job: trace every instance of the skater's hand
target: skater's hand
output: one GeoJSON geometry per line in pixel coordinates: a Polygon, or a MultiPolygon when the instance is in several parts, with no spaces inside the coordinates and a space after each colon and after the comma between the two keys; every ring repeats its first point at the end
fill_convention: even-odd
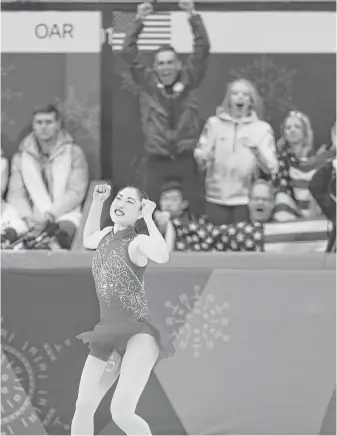
{"type": "Polygon", "coordinates": [[[192,0],[179,0],[179,7],[183,10],[189,13],[192,13],[195,9],[194,1],[192,0]]]}
{"type": "Polygon", "coordinates": [[[169,221],[171,217],[171,216],[170,212],[166,211],[159,211],[159,210],[155,212],[155,218],[159,224],[167,224],[169,221]]]}
{"type": "Polygon", "coordinates": [[[151,1],[148,1],[138,5],[137,10],[137,14],[136,18],[143,20],[150,14],[153,12],[153,7],[151,1]]]}
{"type": "Polygon", "coordinates": [[[165,230],[166,232],[167,225],[169,222],[171,218],[171,216],[170,212],[166,211],[159,211],[159,210],[155,212],[154,216],[157,224],[160,230],[164,232],[165,230]]]}
{"type": "Polygon", "coordinates": [[[153,202],[149,200],[144,199],[142,202],[142,212],[141,216],[145,219],[143,220],[151,219],[154,211],[156,208],[156,203],[153,202]]]}
{"type": "Polygon", "coordinates": [[[96,185],[94,189],[93,196],[93,201],[99,202],[99,203],[103,204],[105,201],[110,195],[111,190],[111,186],[107,184],[102,184],[104,185],[96,185]]]}

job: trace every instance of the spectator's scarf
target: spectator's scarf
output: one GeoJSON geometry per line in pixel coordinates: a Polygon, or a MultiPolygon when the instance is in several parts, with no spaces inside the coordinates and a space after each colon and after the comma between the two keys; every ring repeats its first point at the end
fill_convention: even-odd
{"type": "Polygon", "coordinates": [[[276,193],[274,215],[274,219],[277,221],[290,221],[303,216],[302,211],[308,209],[310,204],[311,196],[308,189],[309,183],[315,171],[314,169],[306,167],[301,164],[300,160],[289,147],[285,146],[282,151],[278,151],[279,171],[275,178],[275,187],[276,193]]]}
{"type": "Polygon", "coordinates": [[[243,222],[231,225],[215,226],[203,218],[198,221],[192,222],[185,224],[178,220],[174,220],[172,223],[175,228],[176,234],[175,251],[213,251],[258,252],[262,251],[273,252],[303,253],[313,251],[323,252],[326,247],[328,222],[323,219],[285,223],[257,223],[243,222]]]}

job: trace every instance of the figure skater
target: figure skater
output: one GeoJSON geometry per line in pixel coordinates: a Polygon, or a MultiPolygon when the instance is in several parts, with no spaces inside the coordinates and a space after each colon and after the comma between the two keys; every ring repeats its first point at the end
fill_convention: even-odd
{"type": "Polygon", "coordinates": [[[112,420],[128,435],[151,435],[151,431],[147,423],[140,417],[135,414],[137,404],[154,366],[158,360],[171,356],[174,352],[174,348],[166,332],[151,319],[144,293],[144,275],[149,259],[158,263],[165,263],[170,259],[166,244],[152,218],[156,205],[148,199],[147,195],[134,187],[126,187],[119,192],[111,205],[110,213],[114,226],[105,228],[100,231],[100,219],[104,201],[109,197],[111,188],[107,184],[95,186],[93,199],[84,230],[83,240],[85,248],[97,249],[93,257],[92,268],[100,309],[100,321],[91,332],[82,333],[78,338],[89,343],[90,353],[83,368],[71,431],[71,435],[94,435],[94,414],[104,396],[114,383],[119,378],[111,403],[112,420]],[[144,219],[149,235],[137,234],[135,228],[144,219]]]}

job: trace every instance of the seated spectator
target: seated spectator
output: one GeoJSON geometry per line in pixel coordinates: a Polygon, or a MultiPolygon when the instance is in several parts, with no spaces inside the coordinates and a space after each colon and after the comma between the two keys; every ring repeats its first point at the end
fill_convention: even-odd
{"type": "Polygon", "coordinates": [[[24,233],[28,230],[27,226],[23,220],[19,219],[19,215],[15,208],[9,205],[6,201],[4,197],[6,190],[8,182],[8,160],[3,156],[3,152],[1,148],[1,215],[0,220],[1,242],[1,247],[5,248],[17,239],[20,235],[24,233]]]}
{"type": "MultiPolygon", "coordinates": [[[[213,249],[220,250],[224,249],[223,244],[215,239],[220,235],[220,228],[224,229],[228,226],[214,226],[208,219],[208,217],[201,217],[198,219],[188,213],[187,204],[185,209],[181,192],[177,187],[173,192],[174,182],[172,185],[168,185],[163,192],[163,203],[161,203],[161,211],[167,210],[172,210],[173,214],[169,213],[165,221],[165,230],[170,230],[165,233],[165,238],[171,251],[175,249],[182,251],[192,250],[201,251],[209,251],[213,249]],[[175,192],[177,196],[176,199],[180,207],[173,207],[164,201],[169,198],[165,193],[175,192]],[[173,209],[180,212],[173,212],[173,209]],[[172,225],[172,229],[168,228],[172,225]]],[[[273,188],[272,184],[264,180],[258,180],[252,186],[250,191],[248,208],[250,212],[250,218],[243,227],[241,222],[239,227],[243,228],[249,226],[253,230],[251,223],[263,223],[271,220],[274,203],[273,188]]],[[[157,215],[166,212],[156,212],[157,215]]],[[[161,228],[160,223],[157,224],[161,228]]],[[[261,228],[258,224],[257,228],[261,228]]]]}
{"type": "Polygon", "coordinates": [[[281,137],[277,143],[277,150],[280,169],[275,179],[276,197],[275,213],[274,216],[276,221],[288,221],[295,220],[299,218],[311,218],[318,217],[321,212],[316,202],[311,195],[308,188],[309,183],[315,172],[316,160],[313,144],[313,134],[309,118],[301,112],[295,111],[291,111],[285,119],[281,129],[281,137]]]}
{"type": "Polygon", "coordinates": [[[174,231],[171,220],[178,219],[183,223],[187,224],[196,218],[190,213],[188,201],[184,197],[181,185],[178,181],[172,181],[162,185],[159,203],[160,209],[154,213],[156,223],[160,231],[165,238],[167,242],[170,241],[169,245],[173,244],[174,231]]]}
{"type": "Polygon", "coordinates": [[[159,228],[165,231],[167,221],[166,216],[170,220],[177,218],[184,222],[187,222],[191,220],[191,215],[188,208],[188,201],[184,198],[181,185],[178,181],[172,181],[164,184],[161,189],[160,196],[159,205],[160,209],[155,212],[155,217],[159,226],[159,228]]]}
{"type": "Polygon", "coordinates": [[[296,253],[306,253],[314,251],[323,251],[326,244],[327,236],[327,221],[320,219],[313,220],[282,223],[275,222],[273,218],[273,211],[275,203],[275,197],[272,183],[264,180],[257,180],[253,185],[250,192],[249,206],[250,218],[249,222],[243,222],[235,225],[223,226],[220,227],[221,233],[217,236],[216,245],[217,249],[223,251],[257,251],[287,253],[291,254],[296,253]]]}
{"type": "Polygon", "coordinates": [[[260,179],[253,183],[250,191],[249,202],[250,221],[254,223],[257,222],[264,223],[272,221],[273,210],[275,203],[274,192],[272,183],[264,180],[260,179]]]}
{"type": "Polygon", "coordinates": [[[45,227],[50,221],[58,224],[57,238],[61,248],[70,249],[73,237],[81,219],[81,206],[86,193],[88,182],[88,166],[86,158],[81,148],[75,144],[70,134],[61,129],[61,123],[59,111],[55,106],[49,106],[37,109],[33,114],[32,132],[24,138],[12,160],[11,176],[9,181],[8,198],[8,203],[17,209],[20,219],[25,220],[28,228],[45,227]]]}
{"type": "Polygon", "coordinates": [[[175,241],[167,245],[177,251],[244,251],[256,252],[260,251],[288,253],[306,253],[312,251],[324,251],[327,238],[327,221],[323,219],[282,223],[272,222],[272,213],[275,200],[271,183],[264,180],[258,180],[253,185],[250,192],[249,210],[250,214],[249,220],[235,224],[216,226],[204,219],[195,220],[188,223],[183,223],[178,219],[173,220],[175,241]]]}
{"type": "Polygon", "coordinates": [[[215,225],[230,224],[249,220],[249,191],[253,180],[258,178],[259,170],[268,175],[274,175],[278,169],[273,131],[269,124],[261,120],[262,114],[262,102],[254,86],[246,80],[238,80],[230,83],[222,105],[216,110],[216,115],[209,118],[203,130],[194,154],[195,158],[201,169],[206,170],[205,179],[206,201],[206,214],[209,220],[215,225]]]}

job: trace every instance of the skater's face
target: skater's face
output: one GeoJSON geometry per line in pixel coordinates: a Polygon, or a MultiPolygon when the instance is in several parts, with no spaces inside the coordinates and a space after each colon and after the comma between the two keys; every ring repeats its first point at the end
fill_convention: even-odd
{"type": "Polygon", "coordinates": [[[250,216],[252,222],[267,222],[271,219],[274,206],[274,201],[272,189],[267,183],[256,183],[253,187],[251,192],[249,204],[250,216]]]}
{"type": "Polygon", "coordinates": [[[133,226],[140,217],[141,215],[141,201],[138,193],[136,189],[128,187],[121,190],[116,196],[112,203],[110,210],[110,215],[113,222],[120,225],[127,226],[133,226]]]}
{"type": "Polygon", "coordinates": [[[183,198],[181,191],[177,190],[169,190],[171,191],[166,191],[162,193],[160,200],[160,207],[161,211],[170,212],[171,217],[176,218],[180,217],[183,213],[187,206],[187,202],[183,198]]]}

